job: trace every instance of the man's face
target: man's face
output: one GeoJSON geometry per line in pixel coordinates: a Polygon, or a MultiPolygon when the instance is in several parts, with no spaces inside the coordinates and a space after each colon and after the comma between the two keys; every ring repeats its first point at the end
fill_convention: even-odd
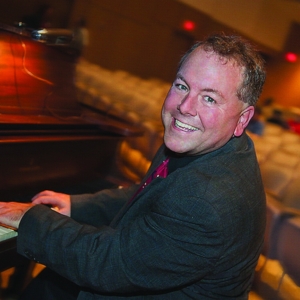
{"type": "Polygon", "coordinates": [[[162,118],[165,129],[164,140],[166,146],[174,152],[195,155],[212,151],[219,148],[225,144],[233,135],[240,136],[247,125],[253,114],[254,110],[253,106],[249,106],[238,99],[236,93],[242,78],[242,68],[229,61],[225,64],[217,55],[212,52],[206,52],[199,48],[193,51],[181,67],[171,88],[165,100],[162,110],[162,118]]]}

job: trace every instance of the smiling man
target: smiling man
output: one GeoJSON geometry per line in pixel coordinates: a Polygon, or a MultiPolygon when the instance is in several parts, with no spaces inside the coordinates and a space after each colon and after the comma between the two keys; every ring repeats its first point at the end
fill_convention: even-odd
{"type": "Polygon", "coordinates": [[[191,155],[203,154],[215,150],[219,148],[229,141],[232,135],[240,136],[254,113],[254,107],[242,101],[238,97],[238,90],[243,81],[242,72],[243,68],[234,60],[229,60],[225,57],[220,57],[217,53],[205,51],[201,46],[190,54],[179,70],[177,77],[164,103],[162,114],[165,131],[164,140],[167,147],[175,152],[191,155]]]}
{"type": "Polygon", "coordinates": [[[165,129],[164,143],[158,151],[146,176],[140,185],[124,189],[104,190],[95,194],[69,195],[48,191],[44,191],[36,195],[30,204],[0,203],[0,221],[19,228],[18,241],[18,253],[48,266],[28,287],[21,299],[64,299],[173,299],[247,299],[253,279],[255,267],[262,247],[265,222],[265,196],[253,143],[244,131],[254,112],[254,107],[260,95],[265,79],[264,63],[252,46],[238,36],[213,35],[193,46],[181,60],[175,80],[165,100],[162,110],[162,118],[165,129]]]}

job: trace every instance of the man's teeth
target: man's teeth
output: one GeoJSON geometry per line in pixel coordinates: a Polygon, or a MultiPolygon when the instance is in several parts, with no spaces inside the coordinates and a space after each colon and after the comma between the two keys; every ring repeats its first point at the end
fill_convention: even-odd
{"type": "Polygon", "coordinates": [[[175,125],[178,129],[179,128],[183,130],[192,131],[196,131],[199,129],[197,128],[181,122],[179,120],[175,120],[175,125]]]}

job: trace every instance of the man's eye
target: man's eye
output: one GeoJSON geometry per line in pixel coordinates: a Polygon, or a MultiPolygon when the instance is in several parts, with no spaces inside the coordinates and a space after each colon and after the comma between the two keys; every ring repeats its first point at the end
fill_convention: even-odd
{"type": "Polygon", "coordinates": [[[211,103],[212,104],[217,102],[212,98],[208,96],[205,96],[204,98],[206,102],[211,103]]]}
{"type": "Polygon", "coordinates": [[[179,84],[175,84],[175,87],[179,89],[179,90],[186,91],[189,89],[184,85],[182,84],[177,83],[179,84]]]}

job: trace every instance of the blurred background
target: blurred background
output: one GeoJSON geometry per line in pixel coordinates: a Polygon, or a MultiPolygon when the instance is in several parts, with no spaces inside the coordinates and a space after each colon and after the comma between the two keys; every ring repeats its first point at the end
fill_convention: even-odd
{"type": "Polygon", "coordinates": [[[293,63],[286,60],[285,55],[290,52],[299,55],[300,49],[300,0],[257,0],[251,1],[229,0],[150,0],[54,0],[50,1],[36,0],[11,0],[0,2],[0,22],[11,24],[23,20],[24,16],[35,14],[43,4],[49,4],[53,9],[50,22],[52,27],[67,28],[74,28],[76,23],[80,18],[84,18],[89,32],[89,43],[84,52],[84,57],[91,62],[110,69],[123,69],[145,78],[154,77],[169,81],[173,79],[179,57],[195,41],[212,32],[218,31],[235,32],[243,35],[258,44],[268,64],[269,69],[267,83],[261,99],[272,97],[275,102],[290,106],[299,106],[300,97],[299,76],[299,60],[293,63]]]}

